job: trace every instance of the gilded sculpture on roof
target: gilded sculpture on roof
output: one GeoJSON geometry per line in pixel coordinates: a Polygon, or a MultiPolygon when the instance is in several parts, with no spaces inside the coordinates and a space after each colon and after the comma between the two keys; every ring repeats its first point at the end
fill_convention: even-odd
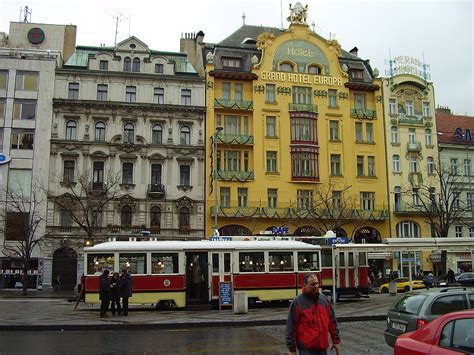
{"type": "Polygon", "coordinates": [[[293,8],[291,4],[289,6],[290,12],[290,16],[286,19],[293,24],[306,24],[308,5],[304,6],[301,3],[297,2],[294,6],[293,8]]]}
{"type": "Polygon", "coordinates": [[[257,38],[257,48],[260,50],[262,50],[266,48],[272,44],[275,38],[274,34],[267,32],[262,32],[257,38]]]}

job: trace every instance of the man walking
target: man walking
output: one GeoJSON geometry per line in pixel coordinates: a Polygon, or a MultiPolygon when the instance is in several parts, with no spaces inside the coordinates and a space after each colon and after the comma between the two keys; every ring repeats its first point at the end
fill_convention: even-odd
{"type": "Polygon", "coordinates": [[[121,287],[120,292],[122,299],[122,315],[124,316],[128,316],[128,301],[129,299],[132,295],[132,279],[130,274],[127,269],[123,269],[122,271],[121,280],[121,287]]]}
{"type": "Polygon", "coordinates": [[[110,283],[108,278],[109,272],[107,269],[103,271],[103,273],[99,278],[100,285],[99,294],[99,298],[101,302],[100,311],[100,317],[102,318],[106,318],[111,296],[111,288],[110,283]]]}
{"type": "Polygon", "coordinates": [[[309,273],[304,276],[304,285],[301,294],[295,298],[291,304],[286,325],[286,341],[291,355],[296,353],[297,348],[300,355],[326,355],[329,346],[328,333],[331,337],[333,345],[331,349],[336,351],[336,355],[339,355],[339,349],[340,339],[338,326],[334,311],[328,298],[319,292],[319,281],[316,273],[309,273]]]}

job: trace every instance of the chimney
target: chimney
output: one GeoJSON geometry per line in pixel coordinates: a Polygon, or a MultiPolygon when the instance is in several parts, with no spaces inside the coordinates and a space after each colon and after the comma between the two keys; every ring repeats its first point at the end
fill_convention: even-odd
{"type": "Polygon", "coordinates": [[[355,47],[354,48],[350,50],[350,53],[356,56],[358,56],[358,49],[359,48],[355,47]]]}
{"type": "Polygon", "coordinates": [[[436,109],[436,113],[439,114],[451,115],[452,114],[451,109],[447,106],[438,106],[436,109]]]}

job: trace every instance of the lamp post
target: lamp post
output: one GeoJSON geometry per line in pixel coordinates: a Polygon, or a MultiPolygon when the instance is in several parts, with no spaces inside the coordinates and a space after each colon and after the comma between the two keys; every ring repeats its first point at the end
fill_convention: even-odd
{"type": "Polygon", "coordinates": [[[217,154],[217,142],[218,134],[223,130],[223,126],[216,126],[214,135],[213,146],[213,159],[214,159],[213,163],[214,169],[213,174],[214,182],[213,180],[214,188],[214,216],[213,235],[217,236],[218,225],[217,222],[219,206],[218,196],[217,183],[217,161],[218,163],[217,154]]]}

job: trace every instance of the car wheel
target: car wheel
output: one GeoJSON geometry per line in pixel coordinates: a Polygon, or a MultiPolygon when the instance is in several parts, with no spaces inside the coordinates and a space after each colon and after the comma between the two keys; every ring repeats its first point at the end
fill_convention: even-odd
{"type": "Polygon", "coordinates": [[[405,286],[404,289],[405,293],[406,292],[410,291],[410,287],[409,286],[405,286]]]}
{"type": "Polygon", "coordinates": [[[383,287],[381,291],[383,293],[388,293],[389,291],[387,287],[383,287]]]}

